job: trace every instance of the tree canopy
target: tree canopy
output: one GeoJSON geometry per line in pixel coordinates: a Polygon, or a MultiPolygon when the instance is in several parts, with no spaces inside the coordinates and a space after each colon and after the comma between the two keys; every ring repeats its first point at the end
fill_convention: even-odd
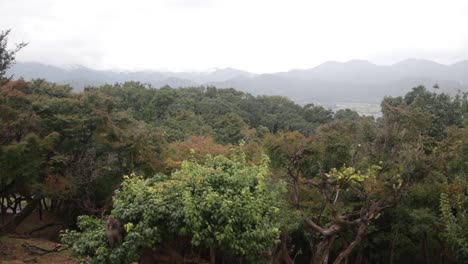
{"type": "Polygon", "coordinates": [[[139,259],[142,263],[181,263],[185,261],[220,263],[383,263],[463,263],[468,260],[468,94],[448,95],[419,86],[403,96],[383,98],[381,118],[362,116],[348,109],[333,112],[319,105],[299,105],[282,96],[255,96],[232,89],[218,89],[214,87],[195,87],[179,89],[164,87],[158,89],[136,82],[109,84],[73,92],[70,86],[50,83],[45,80],[11,80],[4,72],[14,61],[14,55],[24,44],[10,51],[6,46],[7,31],[0,34],[0,185],[2,234],[12,232],[29,215],[47,210],[68,225],[62,238],[78,261],[85,263],[131,263],[139,259]],[[112,219],[123,226],[117,245],[109,242],[107,220],[112,219]]]}

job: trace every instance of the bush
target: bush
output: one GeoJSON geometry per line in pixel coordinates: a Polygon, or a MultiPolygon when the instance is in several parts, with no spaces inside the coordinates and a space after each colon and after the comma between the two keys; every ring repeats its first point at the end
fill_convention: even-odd
{"type": "Polygon", "coordinates": [[[112,217],[123,223],[127,234],[119,247],[112,249],[107,245],[103,220],[87,217],[79,217],[79,231],[68,231],[63,234],[63,242],[71,247],[73,254],[80,261],[86,263],[129,263],[137,259],[144,249],[154,249],[163,248],[169,242],[188,237],[192,246],[198,247],[202,251],[210,248],[225,255],[252,260],[259,257],[260,253],[267,251],[278,241],[281,227],[280,202],[286,190],[282,184],[273,182],[268,171],[268,158],[264,157],[260,165],[248,165],[244,153],[238,153],[230,158],[222,156],[208,157],[205,162],[184,161],[180,169],[169,176],[161,175],[146,179],[133,175],[125,177],[120,190],[114,195],[114,207],[112,211],[112,217]]]}

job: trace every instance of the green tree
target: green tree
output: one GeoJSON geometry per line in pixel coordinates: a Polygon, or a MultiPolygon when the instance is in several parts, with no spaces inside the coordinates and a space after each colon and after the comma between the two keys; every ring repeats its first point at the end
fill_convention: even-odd
{"type": "MultiPolygon", "coordinates": [[[[222,156],[208,157],[205,162],[184,161],[180,169],[168,176],[158,176],[146,179],[134,176],[127,177],[119,191],[115,194],[112,216],[124,224],[127,234],[121,246],[112,250],[106,244],[102,222],[84,217],[80,219],[81,232],[69,231],[64,234],[63,241],[72,247],[73,252],[81,261],[93,263],[128,263],[135,260],[146,249],[156,248],[163,249],[169,242],[183,243],[183,237],[189,237],[189,243],[203,251],[209,250],[211,262],[214,263],[215,257],[232,259],[261,260],[261,253],[269,252],[278,240],[281,228],[280,213],[282,206],[281,198],[285,190],[281,184],[274,183],[270,177],[267,157],[259,166],[249,165],[241,152],[230,158],[222,156]]],[[[184,257],[195,257],[188,255],[184,257]]]]}
{"type": "Polygon", "coordinates": [[[0,85],[6,81],[10,79],[11,78],[6,76],[6,72],[14,63],[17,52],[27,45],[28,44],[24,43],[16,44],[16,47],[12,49],[8,49],[8,35],[9,35],[11,31],[9,30],[5,30],[7,31],[0,31],[0,85]]]}

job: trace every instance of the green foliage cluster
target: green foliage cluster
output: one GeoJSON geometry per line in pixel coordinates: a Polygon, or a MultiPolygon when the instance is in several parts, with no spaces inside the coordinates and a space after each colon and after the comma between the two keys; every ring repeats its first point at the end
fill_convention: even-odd
{"type": "Polygon", "coordinates": [[[5,72],[14,62],[16,52],[26,44],[20,44],[14,49],[7,49],[8,30],[0,33],[0,194],[2,215],[20,210],[0,231],[10,231],[47,198],[50,202],[50,211],[74,227],[63,234],[63,242],[69,246],[74,256],[82,263],[130,263],[147,255],[173,263],[187,258],[193,262],[254,263],[260,262],[283,263],[383,263],[464,263],[468,261],[468,93],[452,96],[426,90],[422,85],[401,97],[386,97],[382,102],[382,118],[360,116],[349,109],[334,112],[315,105],[301,106],[281,96],[255,96],[232,89],[218,89],[214,87],[196,87],[181,89],[166,87],[156,89],[134,82],[85,88],[82,92],[74,93],[69,85],[56,85],[43,80],[11,81],[5,72]],[[125,226],[124,242],[113,249],[109,246],[104,215],[109,214],[125,226]],[[24,200],[28,204],[21,210],[24,200]]]}
{"type": "Polygon", "coordinates": [[[452,245],[456,250],[456,252],[460,260],[467,261],[468,251],[468,235],[466,231],[468,228],[467,195],[463,193],[459,194],[450,195],[446,193],[442,193],[440,199],[441,217],[442,221],[445,226],[445,237],[452,245]]]}
{"type": "MultiPolygon", "coordinates": [[[[466,93],[453,97],[429,91],[422,87],[417,87],[404,97],[387,97],[382,102],[383,117],[377,119],[336,113],[334,120],[320,126],[313,135],[305,136],[295,133],[280,133],[270,136],[263,144],[272,161],[272,171],[278,176],[288,174],[287,165],[300,149],[301,158],[293,168],[297,168],[304,183],[300,191],[301,205],[305,213],[326,227],[333,226],[334,218],[323,215],[332,213],[328,205],[334,203],[336,198],[335,210],[339,213],[348,213],[362,206],[365,199],[355,195],[358,187],[372,188],[375,193],[389,197],[393,196],[391,189],[401,190],[402,196],[397,196],[396,205],[388,209],[376,219],[360,249],[354,256],[357,259],[364,258],[373,264],[387,258],[393,263],[420,263],[430,259],[438,262],[453,263],[462,263],[466,258],[466,219],[466,185],[468,178],[467,156],[468,132],[465,121],[468,114],[466,93]],[[318,192],[311,187],[319,184],[324,175],[328,175],[331,182],[339,183],[342,179],[356,179],[353,193],[346,193],[342,187],[349,187],[348,180],[345,185],[334,185],[325,189],[330,200],[323,200],[323,192],[318,192]],[[379,176],[377,181],[371,181],[362,174],[374,166],[376,170],[373,174],[379,176]]],[[[306,243],[301,247],[302,254],[296,257],[302,261],[308,261],[313,253],[308,248],[310,244],[306,243]]],[[[319,243],[322,238],[311,234],[305,227],[303,236],[315,244],[319,243]]],[[[348,241],[353,241],[353,233],[348,230],[340,235],[348,241]]]]}
{"type": "Polygon", "coordinates": [[[331,118],[331,112],[321,107],[308,106],[302,107],[285,98],[273,97],[256,97],[230,89],[203,88],[173,89],[169,87],[158,89],[149,88],[142,84],[131,82],[123,84],[107,85],[98,88],[89,87],[80,93],[74,93],[69,86],[52,84],[42,80],[36,80],[31,83],[12,81],[2,86],[0,92],[0,143],[0,168],[2,172],[2,189],[4,193],[15,193],[27,197],[47,197],[65,200],[76,205],[69,207],[68,215],[75,215],[81,212],[92,213],[110,203],[110,194],[120,183],[122,176],[134,172],[140,175],[153,175],[158,172],[167,171],[165,164],[169,151],[169,143],[187,141],[194,135],[213,139],[219,144],[237,144],[240,140],[249,138],[249,129],[258,128],[264,134],[274,130],[292,130],[296,127],[315,127],[331,118]],[[291,123],[291,115],[297,121],[297,125],[291,123]],[[313,110],[317,117],[310,115],[313,110]],[[283,117],[287,112],[290,117],[283,117]]]}
{"type": "Polygon", "coordinates": [[[186,248],[197,248],[201,258],[207,259],[211,247],[217,256],[251,262],[279,258],[310,262],[325,236],[303,222],[305,215],[325,230],[339,225],[341,230],[330,240],[329,259],[337,258],[356,238],[362,221],[369,221],[364,233],[347,258],[376,263],[383,258],[395,263],[415,263],[429,260],[450,263],[466,261],[468,141],[468,99],[466,93],[453,97],[417,87],[403,97],[389,97],[382,100],[382,118],[365,117],[347,109],[334,113],[319,106],[300,106],[285,98],[274,96],[254,96],[231,89],[204,87],[177,89],[166,87],[157,90],[135,82],[87,88],[76,94],[68,85],[55,85],[39,79],[29,83],[19,80],[0,84],[0,199],[15,197],[34,205],[32,201],[46,198],[55,201],[57,214],[73,226],[78,215],[78,231],[69,231],[64,239],[77,257],[86,262],[126,263],[137,259],[143,251],[176,249],[180,254],[196,256],[186,248]],[[125,225],[127,232],[123,245],[111,250],[107,244],[103,220],[92,216],[110,214],[125,225]],[[373,213],[371,204],[389,203],[385,210],[373,213]],[[357,217],[361,209],[370,215],[357,217]],[[295,180],[290,177],[291,171],[297,172],[295,180]],[[138,175],[124,179],[123,175],[138,175]],[[282,183],[288,186],[286,195],[282,183]],[[301,188],[292,188],[297,182],[301,188]],[[263,153],[269,156],[269,163],[263,153]]]}
{"type": "Polygon", "coordinates": [[[239,257],[249,260],[258,259],[260,253],[267,251],[278,241],[281,227],[280,212],[281,202],[285,189],[281,184],[273,182],[269,172],[267,158],[259,165],[248,165],[245,156],[239,154],[229,158],[222,156],[210,157],[203,163],[188,161],[183,163],[181,169],[176,171],[169,176],[162,175],[148,178],[144,178],[133,175],[125,178],[121,188],[115,195],[112,216],[124,224],[127,232],[121,247],[110,249],[105,238],[105,231],[101,220],[85,217],[79,218],[79,228],[83,232],[69,231],[63,235],[63,241],[70,246],[75,256],[85,263],[129,263],[137,259],[144,248],[157,248],[170,241],[188,237],[192,246],[203,248],[213,248],[224,256],[239,257]]]}
{"type": "Polygon", "coordinates": [[[182,140],[193,135],[211,135],[220,143],[228,143],[237,144],[243,137],[242,130],[246,128],[255,128],[262,127],[273,133],[280,131],[300,131],[306,134],[311,134],[320,125],[333,119],[333,112],[320,106],[308,105],[301,107],[287,98],[275,96],[261,96],[257,97],[231,89],[218,89],[214,87],[197,87],[181,89],[173,89],[169,87],[164,87],[160,89],[149,89],[138,83],[127,83],[120,85],[108,85],[97,88],[86,88],[84,93],[95,92],[111,98],[114,102],[114,106],[131,112],[134,117],[147,123],[156,124],[167,136],[169,141],[182,140]]]}

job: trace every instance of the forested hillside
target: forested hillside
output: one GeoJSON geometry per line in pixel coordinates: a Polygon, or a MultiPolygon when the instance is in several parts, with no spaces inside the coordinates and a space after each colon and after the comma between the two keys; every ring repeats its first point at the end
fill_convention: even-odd
{"type": "Polygon", "coordinates": [[[348,111],[333,112],[311,105],[302,107],[283,97],[255,97],[241,92],[214,88],[150,89],[138,83],[86,88],[82,93],[73,93],[69,86],[53,85],[41,79],[31,82],[11,81],[1,86],[1,141],[0,164],[2,184],[3,215],[14,210],[23,199],[27,204],[11,221],[3,226],[4,232],[12,230],[25,214],[31,213],[47,201],[51,210],[67,221],[72,229],[78,215],[97,216],[77,218],[80,231],[67,232],[64,240],[82,260],[113,263],[132,261],[151,248],[157,248],[150,257],[195,258],[210,259],[208,248],[221,261],[273,261],[289,263],[294,259],[302,263],[314,258],[325,258],[373,263],[386,259],[396,263],[424,262],[426,258],[452,264],[466,257],[467,240],[466,197],[468,163],[467,98],[435,94],[419,86],[403,97],[387,98],[382,102],[383,117],[377,120],[348,111]],[[127,228],[122,245],[113,249],[108,246],[101,217],[110,214],[127,228]]]}
{"type": "MultiPolygon", "coordinates": [[[[0,160],[1,237],[14,234],[27,217],[39,224],[31,233],[49,227],[42,224],[44,215],[60,221],[62,243],[78,263],[291,263],[467,263],[468,256],[468,94],[448,95],[419,86],[402,96],[384,98],[381,104],[382,118],[362,116],[350,110],[331,111],[316,105],[301,106],[282,96],[255,96],[235,90],[212,87],[170,88],[155,89],[137,82],[87,87],[81,92],[73,92],[71,86],[54,84],[40,78],[29,82],[10,78],[5,71],[14,62],[15,54],[23,45],[9,51],[4,44],[7,33],[0,34],[0,160]]],[[[30,251],[36,248],[23,244],[30,251]]]]}

